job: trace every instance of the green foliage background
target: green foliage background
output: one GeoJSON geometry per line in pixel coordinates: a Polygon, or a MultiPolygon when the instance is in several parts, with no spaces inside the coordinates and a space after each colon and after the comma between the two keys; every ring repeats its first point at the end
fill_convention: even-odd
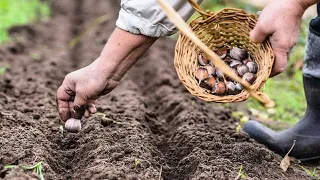
{"type": "Polygon", "coordinates": [[[39,0],[0,0],[0,43],[5,42],[3,41],[8,40],[8,36],[7,29],[15,25],[23,25],[31,22],[36,20],[43,19],[49,16],[50,12],[50,8],[46,2],[42,2],[39,0]]]}

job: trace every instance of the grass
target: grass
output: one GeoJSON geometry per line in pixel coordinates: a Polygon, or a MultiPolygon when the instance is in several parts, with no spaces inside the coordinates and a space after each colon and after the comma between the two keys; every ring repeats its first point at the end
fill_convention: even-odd
{"type": "Polygon", "coordinates": [[[314,171],[311,171],[304,167],[300,165],[301,168],[309,175],[310,179],[320,179],[320,176],[318,174],[318,169],[317,171],[316,167],[312,170],[314,171]]]}
{"type": "Polygon", "coordinates": [[[241,179],[245,179],[246,176],[245,175],[243,171],[243,166],[241,165],[237,174],[237,177],[235,178],[236,180],[241,179]]]}
{"type": "Polygon", "coordinates": [[[9,67],[9,65],[7,64],[3,64],[5,65],[0,65],[0,76],[4,75],[7,70],[9,67]]]}
{"type": "Polygon", "coordinates": [[[39,176],[40,180],[44,180],[44,177],[42,172],[43,166],[42,167],[42,162],[39,162],[34,165],[6,165],[2,168],[7,169],[9,169],[20,168],[24,170],[34,170],[38,176],[39,176]]]}
{"type": "Polygon", "coordinates": [[[42,20],[48,17],[50,13],[50,9],[48,3],[43,2],[39,0],[0,0],[0,43],[2,43],[8,40],[9,39],[8,34],[8,29],[13,26],[18,25],[23,25],[27,24],[36,20],[42,20]]]}
{"type": "Polygon", "coordinates": [[[266,119],[271,119],[275,120],[284,121],[290,124],[292,124],[296,122],[304,115],[304,111],[306,107],[302,85],[302,74],[300,70],[294,74],[293,78],[289,79],[286,74],[282,74],[277,77],[273,79],[268,80],[266,86],[265,84],[264,92],[268,94],[272,100],[276,103],[275,107],[272,109],[266,109],[261,106],[256,100],[250,99],[247,104],[248,109],[257,110],[263,114],[266,119]]]}

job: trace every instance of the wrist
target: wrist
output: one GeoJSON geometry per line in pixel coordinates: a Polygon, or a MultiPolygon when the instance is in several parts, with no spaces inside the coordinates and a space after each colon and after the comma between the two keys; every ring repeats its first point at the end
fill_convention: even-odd
{"type": "Polygon", "coordinates": [[[320,0],[296,0],[299,5],[301,6],[304,11],[311,6],[319,2],[320,2],[320,0]]]}
{"type": "Polygon", "coordinates": [[[157,38],[148,37],[143,35],[136,35],[122,30],[117,27],[110,37],[101,54],[99,58],[96,60],[100,70],[104,73],[105,78],[114,80],[119,81],[122,77],[127,71],[139,58],[157,39],[157,38]]]}

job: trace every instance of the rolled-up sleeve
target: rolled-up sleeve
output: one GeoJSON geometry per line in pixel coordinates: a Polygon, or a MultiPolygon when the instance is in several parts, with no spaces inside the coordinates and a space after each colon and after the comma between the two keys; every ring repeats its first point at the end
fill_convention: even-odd
{"type": "MultiPolygon", "coordinates": [[[[155,37],[165,36],[174,34],[177,30],[176,28],[170,21],[163,12],[161,8],[157,3],[156,0],[121,0],[121,8],[116,24],[117,27],[126,31],[130,32],[134,34],[141,34],[146,36],[155,37]]],[[[180,15],[185,21],[191,16],[194,11],[193,9],[187,1],[188,0],[170,0],[169,3],[180,15]]],[[[202,0],[197,0],[198,4],[202,2],[202,0]]]]}

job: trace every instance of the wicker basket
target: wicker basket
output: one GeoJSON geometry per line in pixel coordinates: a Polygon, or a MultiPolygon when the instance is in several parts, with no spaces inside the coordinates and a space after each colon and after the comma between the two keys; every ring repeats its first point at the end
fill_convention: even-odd
{"type": "MultiPolygon", "coordinates": [[[[250,88],[254,91],[258,91],[259,96],[266,96],[265,94],[260,92],[261,88],[270,75],[274,60],[274,55],[269,41],[265,41],[264,43],[252,43],[249,38],[249,33],[254,27],[256,23],[256,17],[243,11],[243,10],[231,8],[226,8],[216,13],[210,12],[203,12],[197,4],[192,4],[190,0],[189,0],[190,4],[202,15],[189,23],[189,25],[198,38],[207,45],[210,49],[215,50],[225,47],[229,48],[234,46],[247,49],[250,54],[255,60],[258,66],[257,78],[250,88]]],[[[242,90],[238,95],[231,95],[219,96],[210,94],[210,92],[200,87],[194,75],[199,66],[197,59],[197,55],[202,51],[184,34],[181,32],[176,46],[174,64],[179,77],[179,78],[190,93],[198,97],[203,100],[207,101],[227,103],[228,102],[239,102],[248,99],[249,95],[248,91],[242,90]]]]}

